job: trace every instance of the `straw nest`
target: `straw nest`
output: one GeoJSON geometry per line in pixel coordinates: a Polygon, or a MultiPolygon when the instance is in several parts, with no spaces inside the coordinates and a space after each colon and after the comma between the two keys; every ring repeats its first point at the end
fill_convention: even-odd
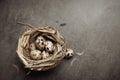
{"type": "Polygon", "coordinates": [[[66,49],[66,46],[64,38],[61,36],[57,30],[51,27],[41,27],[37,28],[31,28],[24,32],[20,37],[18,42],[18,46],[16,51],[20,59],[25,66],[25,68],[29,68],[31,70],[38,71],[42,71],[47,70],[54,67],[58,65],[64,57],[68,57],[68,58],[72,56],[73,56],[73,51],[70,49],[66,49]]]}

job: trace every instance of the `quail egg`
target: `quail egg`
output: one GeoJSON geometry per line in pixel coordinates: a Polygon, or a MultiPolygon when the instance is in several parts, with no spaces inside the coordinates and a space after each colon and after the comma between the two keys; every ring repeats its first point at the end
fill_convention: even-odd
{"type": "Polygon", "coordinates": [[[66,56],[66,58],[70,58],[74,55],[74,51],[71,49],[67,49],[66,54],[65,58],[66,56]]]}
{"type": "Polygon", "coordinates": [[[36,45],[38,49],[43,50],[45,47],[45,41],[44,37],[40,36],[38,36],[36,40],[36,45]]]}
{"type": "Polygon", "coordinates": [[[37,60],[42,59],[41,52],[42,51],[36,50],[32,50],[30,53],[30,57],[35,60],[37,60]]]}
{"type": "Polygon", "coordinates": [[[46,41],[45,45],[45,49],[46,51],[51,53],[52,52],[54,51],[54,46],[52,42],[50,41],[46,41]]]}

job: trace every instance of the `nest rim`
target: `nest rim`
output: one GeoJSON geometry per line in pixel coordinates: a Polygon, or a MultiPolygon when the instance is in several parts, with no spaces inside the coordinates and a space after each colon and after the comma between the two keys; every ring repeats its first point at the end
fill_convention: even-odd
{"type": "Polygon", "coordinates": [[[56,67],[61,61],[65,56],[66,48],[65,40],[64,40],[63,36],[61,36],[59,32],[54,28],[50,27],[40,27],[38,28],[33,28],[29,29],[23,33],[20,37],[18,42],[18,46],[16,51],[18,55],[18,56],[22,62],[25,66],[25,68],[29,68],[31,70],[38,71],[42,71],[50,69],[56,67]],[[35,61],[37,60],[32,60],[24,55],[25,54],[24,50],[29,48],[30,43],[31,35],[35,33],[36,32],[40,32],[49,34],[56,39],[57,43],[61,44],[57,46],[61,46],[61,49],[52,56],[46,59],[42,60],[39,60],[35,61]]]}

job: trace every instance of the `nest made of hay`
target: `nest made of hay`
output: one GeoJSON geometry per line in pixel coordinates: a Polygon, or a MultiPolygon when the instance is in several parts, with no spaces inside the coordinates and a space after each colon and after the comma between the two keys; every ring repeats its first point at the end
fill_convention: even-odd
{"type": "Polygon", "coordinates": [[[47,70],[54,67],[60,63],[62,59],[66,56],[72,56],[73,51],[70,53],[66,54],[69,49],[69,53],[70,52],[69,48],[67,51],[65,41],[63,37],[61,36],[57,30],[51,27],[40,27],[38,28],[30,28],[26,31],[23,34],[19,39],[18,44],[17,50],[16,51],[20,59],[23,63],[25,66],[25,68],[29,68],[30,70],[41,71],[47,70]]]}

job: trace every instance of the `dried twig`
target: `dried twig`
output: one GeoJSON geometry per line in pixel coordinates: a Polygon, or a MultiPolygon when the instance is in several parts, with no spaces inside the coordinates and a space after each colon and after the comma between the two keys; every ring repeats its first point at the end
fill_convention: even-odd
{"type": "Polygon", "coordinates": [[[72,60],[70,65],[72,66],[73,64],[77,59],[78,58],[75,58],[72,60]]]}
{"type": "Polygon", "coordinates": [[[35,28],[31,25],[26,23],[20,22],[16,22],[19,24],[27,26],[30,28],[35,28]]]}
{"type": "Polygon", "coordinates": [[[26,75],[29,75],[31,72],[32,71],[28,71],[26,75]]]}
{"type": "Polygon", "coordinates": [[[13,64],[12,66],[16,69],[17,73],[19,72],[19,67],[17,65],[13,64]]]}

